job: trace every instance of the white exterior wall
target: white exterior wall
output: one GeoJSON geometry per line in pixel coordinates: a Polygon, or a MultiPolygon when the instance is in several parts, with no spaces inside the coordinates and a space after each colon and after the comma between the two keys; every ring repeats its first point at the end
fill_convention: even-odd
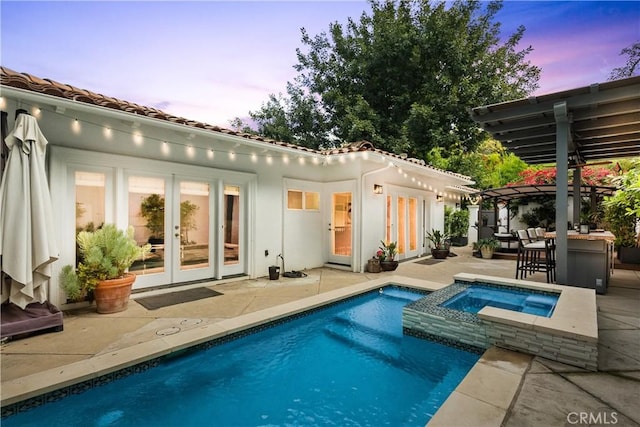
{"type": "MultiPolygon", "coordinates": [[[[114,223],[123,229],[128,223],[127,196],[127,172],[170,177],[175,176],[210,181],[214,193],[221,196],[224,183],[242,184],[245,228],[242,243],[245,247],[243,273],[251,277],[267,276],[269,265],[281,265],[277,255],[282,253],[287,271],[320,267],[329,261],[328,220],[330,216],[330,197],[335,188],[345,188],[352,192],[352,255],[349,262],[352,271],[362,271],[385,237],[386,223],[386,196],[399,194],[418,199],[418,256],[424,252],[424,229],[444,228],[444,203],[436,201],[436,191],[444,193],[448,185],[466,185],[465,181],[450,174],[393,158],[394,165],[382,154],[372,151],[325,156],[235,136],[227,135],[32,93],[19,100],[21,108],[36,106],[42,111],[36,116],[43,132],[49,141],[48,156],[48,172],[56,227],[54,233],[60,252],[60,259],[53,264],[54,272],[49,288],[51,302],[62,307],[66,298],[58,287],[57,276],[63,265],[75,263],[75,187],[70,177],[75,169],[106,172],[107,177],[105,222],[114,223]],[[320,211],[290,211],[287,207],[287,191],[291,189],[320,192],[320,211]],[[373,184],[383,185],[384,194],[373,194],[373,184]],[[66,108],[56,110],[57,103],[66,108]],[[233,160],[230,156],[231,152],[237,153],[233,160]]],[[[213,201],[210,210],[210,233],[214,233],[212,278],[220,278],[224,267],[218,254],[223,250],[222,232],[218,229],[223,212],[219,201],[213,201]]],[[[5,94],[6,111],[13,112],[18,106],[17,96],[8,88],[5,94]]],[[[10,113],[9,128],[14,124],[10,113]]],[[[170,233],[171,223],[164,227],[170,233]]]]}

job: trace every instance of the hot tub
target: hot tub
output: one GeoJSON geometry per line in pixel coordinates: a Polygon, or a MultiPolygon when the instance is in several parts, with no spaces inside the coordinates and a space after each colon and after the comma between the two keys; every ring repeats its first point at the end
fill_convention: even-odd
{"type": "Polygon", "coordinates": [[[510,310],[540,316],[551,317],[556,304],[558,300],[558,294],[531,293],[525,290],[519,290],[507,288],[500,288],[477,285],[473,285],[439,305],[442,307],[473,313],[477,313],[483,308],[488,306],[510,310]]]}

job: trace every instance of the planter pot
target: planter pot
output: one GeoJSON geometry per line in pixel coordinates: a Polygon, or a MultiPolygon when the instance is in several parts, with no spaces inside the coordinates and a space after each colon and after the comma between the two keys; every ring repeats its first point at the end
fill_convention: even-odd
{"type": "Polygon", "coordinates": [[[94,294],[98,313],[104,314],[120,312],[126,310],[131,292],[132,285],[137,277],[132,273],[127,273],[121,278],[113,279],[101,281],[95,289],[94,294]]]}
{"type": "Polygon", "coordinates": [[[489,259],[493,258],[494,253],[494,249],[492,248],[488,248],[484,247],[480,249],[481,254],[483,259],[489,259]]]}
{"type": "Polygon", "coordinates": [[[371,273],[380,273],[381,269],[381,265],[380,260],[376,258],[373,258],[368,260],[367,271],[371,273]]]}
{"type": "Polygon", "coordinates": [[[467,246],[468,244],[468,237],[451,237],[450,240],[452,246],[461,247],[467,246]]]}
{"type": "Polygon", "coordinates": [[[621,263],[628,264],[640,264],[640,247],[620,247],[618,250],[619,259],[621,263]]]}
{"type": "Polygon", "coordinates": [[[398,266],[398,261],[381,261],[380,264],[380,266],[383,271],[391,271],[395,270],[398,266]]]}
{"type": "Polygon", "coordinates": [[[445,259],[448,257],[449,253],[449,249],[435,249],[435,248],[430,250],[433,258],[438,259],[445,259]]]}

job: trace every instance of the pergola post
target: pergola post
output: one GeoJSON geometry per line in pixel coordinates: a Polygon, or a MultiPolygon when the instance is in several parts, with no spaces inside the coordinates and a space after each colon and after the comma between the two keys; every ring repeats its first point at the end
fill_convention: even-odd
{"type": "Polygon", "coordinates": [[[554,114],[556,125],[556,168],[557,166],[556,178],[556,283],[566,285],[568,278],[568,246],[567,242],[568,220],[567,210],[568,204],[568,152],[570,141],[570,126],[566,101],[554,104],[554,114]]]}
{"type": "Polygon", "coordinates": [[[573,219],[572,223],[575,225],[576,223],[580,224],[581,198],[581,167],[576,167],[574,171],[573,180],[573,219]]]}

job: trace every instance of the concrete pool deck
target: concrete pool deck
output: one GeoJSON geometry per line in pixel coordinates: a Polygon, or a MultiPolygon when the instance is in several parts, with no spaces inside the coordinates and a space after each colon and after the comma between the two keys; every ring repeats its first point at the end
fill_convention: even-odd
{"type": "MultiPolygon", "coordinates": [[[[83,375],[96,376],[101,372],[131,364],[133,359],[170,351],[198,340],[206,341],[216,336],[268,318],[276,318],[288,310],[303,310],[295,305],[303,298],[319,296],[318,301],[354,291],[344,289],[353,285],[369,288],[391,281],[394,276],[403,277],[397,281],[410,285],[420,284],[435,288],[451,284],[453,275],[464,272],[511,278],[515,271],[515,262],[510,260],[483,260],[472,256],[469,248],[453,248],[458,256],[430,265],[420,264],[424,258],[402,263],[394,273],[360,274],[328,268],[310,270],[306,278],[270,281],[266,278],[213,283],[212,287],[224,295],[149,311],[133,300],[125,312],[99,316],[92,308],[65,313],[64,332],[39,335],[4,343],[0,351],[2,405],[41,389],[74,381],[83,375]]],[[[429,425],[488,425],[525,426],[578,424],[579,418],[591,415],[591,424],[613,424],[612,417],[621,425],[640,425],[640,332],[640,271],[618,270],[614,273],[607,295],[597,295],[599,339],[599,372],[591,372],[556,362],[495,348],[488,351],[451,396],[453,411],[444,405],[429,425]]],[[[544,275],[536,274],[528,279],[544,282],[544,275]]]]}

